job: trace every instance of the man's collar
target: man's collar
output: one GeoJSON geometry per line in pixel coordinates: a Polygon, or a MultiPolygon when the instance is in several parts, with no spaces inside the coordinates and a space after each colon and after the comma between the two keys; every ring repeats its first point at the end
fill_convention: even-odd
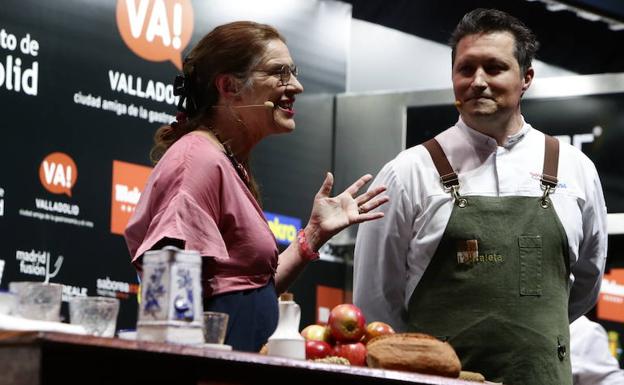
{"type": "MultiPolygon", "coordinates": [[[[476,130],[465,123],[460,116],[456,125],[458,127],[465,133],[476,147],[494,150],[498,145],[495,139],[476,130]]],[[[504,148],[509,149],[524,138],[531,128],[529,124],[525,122],[524,118],[521,115],[522,121],[522,128],[515,134],[508,136],[504,148]]]]}

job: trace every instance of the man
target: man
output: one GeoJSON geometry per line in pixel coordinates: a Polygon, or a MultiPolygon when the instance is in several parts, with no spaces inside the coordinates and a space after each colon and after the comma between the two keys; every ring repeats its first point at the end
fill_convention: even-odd
{"type": "Polygon", "coordinates": [[[460,117],[457,123],[427,143],[404,151],[382,168],[373,185],[387,185],[390,203],[381,209],[385,214],[385,220],[360,225],[356,243],[354,273],[354,302],[363,309],[367,319],[385,321],[400,331],[424,332],[448,341],[456,350],[465,370],[482,372],[488,380],[503,382],[507,385],[571,384],[568,323],[583,314],[594,304],[598,293],[606,255],[606,210],[597,171],[591,161],[578,150],[543,134],[525,122],[520,110],[521,98],[535,76],[531,63],[538,46],[533,34],[522,22],[501,11],[478,9],[464,15],[452,36],[452,82],[460,117]]]}

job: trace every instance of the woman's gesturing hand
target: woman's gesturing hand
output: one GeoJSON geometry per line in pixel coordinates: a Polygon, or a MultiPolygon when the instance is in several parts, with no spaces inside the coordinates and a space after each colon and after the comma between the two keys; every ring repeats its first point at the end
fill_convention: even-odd
{"type": "Polygon", "coordinates": [[[389,197],[379,195],[386,190],[386,186],[378,186],[357,196],[359,190],[373,178],[370,174],[362,176],[344,191],[335,197],[329,197],[334,181],[332,174],[328,172],[322,185],[315,197],[309,222],[306,230],[308,241],[315,251],[334,235],[350,225],[381,218],[385,215],[381,212],[371,212],[376,208],[387,202],[389,197]]]}

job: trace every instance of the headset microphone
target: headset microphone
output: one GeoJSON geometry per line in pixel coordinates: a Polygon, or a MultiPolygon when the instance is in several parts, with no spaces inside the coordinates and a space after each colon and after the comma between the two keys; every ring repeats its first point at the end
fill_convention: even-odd
{"type": "MultiPolygon", "coordinates": [[[[237,109],[254,108],[258,108],[263,107],[269,109],[273,109],[275,105],[274,104],[274,103],[270,101],[266,101],[262,104],[243,105],[235,106],[230,106],[228,107],[230,108],[237,109]]],[[[214,105],[216,106],[212,106],[212,108],[227,108],[228,106],[224,105],[214,105]]]]}

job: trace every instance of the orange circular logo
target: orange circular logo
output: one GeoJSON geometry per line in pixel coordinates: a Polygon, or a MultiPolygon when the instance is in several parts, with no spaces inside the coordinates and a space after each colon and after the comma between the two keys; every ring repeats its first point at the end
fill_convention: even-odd
{"type": "Polygon", "coordinates": [[[55,194],[67,194],[70,198],[72,194],[71,190],[76,182],[78,173],[76,165],[72,158],[66,154],[61,152],[54,152],[45,157],[40,166],[39,171],[39,178],[44,188],[48,191],[55,194]]]}
{"type": "Polygon", "coordinates": [[[190,0],[118,0],[116,12],[117,25],[121,36],[126,45],[138,56],[149,61],[161,61],[170,60],[178,69],[182,71],[182,51],[188,44],[192,35],[194,20],[193,10],[190,0]]]}

